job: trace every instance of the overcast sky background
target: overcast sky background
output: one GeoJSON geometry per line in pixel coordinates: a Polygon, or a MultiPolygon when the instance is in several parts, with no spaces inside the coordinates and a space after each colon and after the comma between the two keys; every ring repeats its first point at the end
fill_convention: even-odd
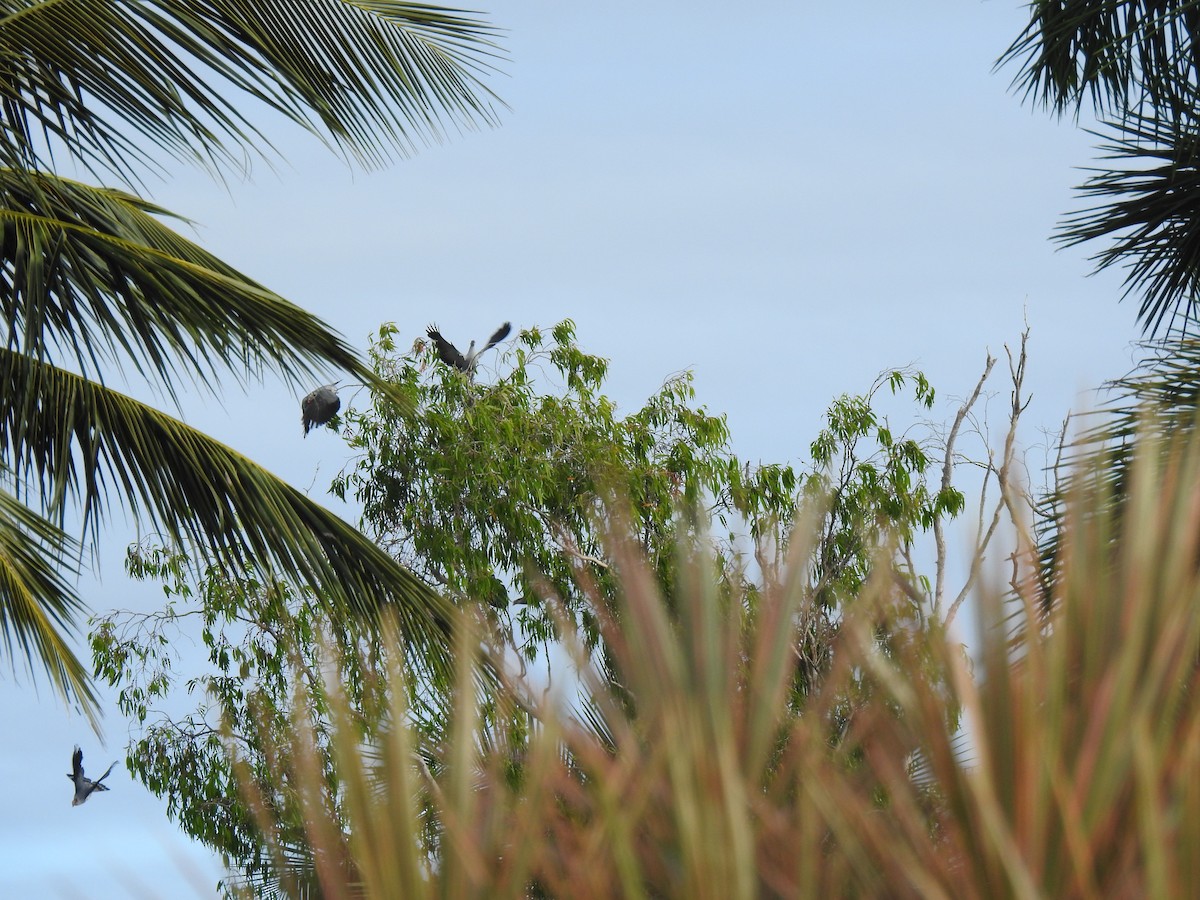
{"type": "MultiPolygon", "coordinates": [[[[1137,327],[1115,272],[1089,278],[1091,247],[1057,250],[1050,237],[1093,155],[1089,135],[1027,106],[1009,89],[1014,70],[993,71],[993,63],[1024,26],[1025,10],[1013,0],[858,4],[617,2],[589,4],[494,0],[486,16],[504,29],[508,61],[490,83],[509,106],[498,129],[458,135],[382,172],[353,171],[313,140],[286,128],[271,131],[287,161],[256,166],[250,181],[222,186],[203,173],[172,164],[172,180],[148,183],[150,198],[196,222],[192,237],[242,271],[321,316],[359,348],[384,320],[414,339],[435,319],[449,338],[464,345],[509,319],[517,329],[574,318],[583,349],[611,359],[609,391],[625,411],[636,409],[672,372],[693,369],[700,403],[729,417],[735,451],[750,460],[802,462],[833,397],[865,390],[884,368],[914,364],[940,391],[934,419],[947,421],[979,375],[986,355],[1016,341],[1027,319],[1032,332],[1024,442],[1032,447],[1068,413],[1093,402],[1085,392],[1129,369],[1137,327]]],[[[123,769],[127,727],[110,701],[103,743],[39,681],[4,671],[0,683],[5,719],[0,746],[6,797],[0,821],[0,897],[186,896],[177,879],[191,876],[198,896],[209,896],[220,871],[209,853],[188,843],[165,817],[164,807],[123,769]],[[118,758],[108,792],[73,810],[66,773],[75,742],[94,776],[118,758]]],[[[243,394],[232,381],[222,401],[186,393],[183,417],[319,497],[348,456],[342,441],[327,429],[301,439],[298,399],[308,388],[268,381],[243,394]]],[[[93,609],[158,606],[158,589],[128,582],[121,564],[132,529],[115,524],[101,550],[99,579],[82,587],[93,609]]],[[[993,387],[1008,392],[999,370],[993,387]]]]}

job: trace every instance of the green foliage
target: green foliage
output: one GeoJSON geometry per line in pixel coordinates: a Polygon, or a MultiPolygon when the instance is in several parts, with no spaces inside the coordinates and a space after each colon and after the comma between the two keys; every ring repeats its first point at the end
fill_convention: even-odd
{"type": "MultiPolygon", "coordinates": [[[[808,599],[804,555],[753,603],[720,603],[722,592],[704,562],[686,569],[676,598],[683,628],[670,620],[655,576],[620,534],[609,547],[621,570],[621,615],[604,618],[604,640],[620,658],[638,703],[636,716],[602,684],[594,684],[608,727],[603,738],[553,701],[537,705],[539,727],[523,749],[523,778],[506,778],[509,747],[481,747],[476,694],[460,691],[443,771],[429,772],[407,727],[391,729],[382,744],[383,781],[352,727],[329,735],[344,804],[336,820],[328,804],[313,803],[304,829],[320,860],[313,876],[324,895],[384,898],[833,897],[884,898],[1191,897],[1200,874],[1200,791],[1195,775],[1200,762],[1200,576],[1195,557],[1200,543],[1200,442],[1195,433],[1170,441],[1140,440],[1128,490],[1133,526],[1116,531],[1104,485],[1079,472],[1077,482],[1091,486],[1071,498],[1068,561],[1049,622],[1042,619],[1035,593],[1021,593],[1017,614],[1025,625],[1015,643],[1003,621],[1008,584],[992,583],[981,590],[984,623],[976,643],[984,675],[974,678],[959,645],[938,628],[905,630],[886,654],[875,639],[880,622],[904,623],[904,587],[881,571],[862,588],[836,640],[835,664],[803,716],[791,715],[787,701],[790,660],[808,599]],[[828,741],[827,719],[852,682],[869,684],[870,691],[839,742],[828,741]],[[413,836],[430,812],[445,835],[435,858],[413,836]],[[955,707],[970,709],[969,738],[955,728],[955,707]]],[[[270,845],[276,846],[274,813],[249,782],[246,792],[270,845]]],[[[325,775],[298,753],[291,778],[319,790],[325,775]]],[[[403,671],[392,668],[393,723],[405,722],[403,671]]],[[[821,535],[803,519],[792,548],[816,547],[821,535]]],[[[458,683],[469,686],[472,654],[462,653],[458,683]]],[[[302,731],[290,740],[299,747],[314,741],[302,731]]]]}
{"type": "Polygon", "coordinates": [[[119,711],[135,723],[139,735],[127,749],[131,772],[152,792],[167,799],[167,812],[185,832],[220,852],[226,863],[253,877],[268,871],[263,844],[235,781],[229,753],[254,761],[242,777],[253,777],[280,821],[292,821],[291,842],[299,843],[302,836],[300,799],[292,787],[279,781],[276,760],[262,752],[261,734],[286,735],[293,726],[293,702],[303,686],[306,724],[323,736],[331,718],[324,683],[331,678],[357,710],[381,708],[383,684],[371,674],[382,664],[374,651],[377,632],[355,620],[329,616],[308,592],[299,592],[284,582],[261,582],[250,571],[237,578],[212,567],[194,584],[187,558],[152,545],[132,546],[126,562],[131,577],[161,581],[166,602],[162,610],[148,615],[114,611],[93,622],[91,643],[97,676],[116,688],[119,711]],[[183,650],[199,636],[207,662],[199,675],[185,675],[195,664],[183,650]],[[182,717],[168,714],[184,697],[199,696],[199,707],[182,717]],[[323,645],[317,633],[333,636],[323,645]]]}
{"type": "Polygon", "coordinates": [[[499,55],[495,27],[455,10],[399,0],[314,0],[298,5],[285,0],[163,1],[98,5],[90,0],[9,0],[0,32],[6,62],[0,72],[10,104],[1,164],[49,169],[63,152],[90,171],[109,169],[129,176],[152,162],[151,147],[196,164],[246,166],[245,151],[271,146],[247,116],[244,101],[256,100],[364,164],[378,164],[444,133],[444,120],[460,128],[495,122],[494,97],[481,80],[499,55]]]}
{"type": "Polygon", "coordinates": [[[702,531],[713,521],[721,527],[717,565],[724,579],[772,578],[782,561],[800,495],[829,497],[821,556],[811,576],[830,610],[861,586],[885,532],[906,546],[937,519],[960,511],[963,497],[953,489],[942,496],[928,486],[929,445],[908,437],[896,438],[872,403],[885,386],[894,394],[909,386],[922,409],[931,407],[935,392],[921,373],[888,372],[863,397],[841,396],[828,411],[826,427],[812,445],[812,467],[802,475],[788,464],[748,464],[732,452],[726,420],[691,405],[695,395],[690,371],[672,377],[642,407],[623,416],[602,390],[608,361],[585,353],[575,342],[574,326],[568,319],[545,335],[539,328],[521,332],[516,348],[503,358],[513,365],[490,384],[477,384],[439,363],[419,342],[412,353],[399,353],[394,325],[383,327],[371,351],[376,369],[408,403],[404,408],[379,397],[368,411],[347,413],[349,439],[359,458],[334,482],[335,493],[360,500],[368,532],[414,571],[461,602],[482,601],[506,611],[516,596],[515,624],[529,639],[521,648],[530,658],[553,633],[553,620],[538,598],[553,595],[578,617],[591,646],[597,638],[597,621],[582,601],[582,586],[594,583],[611,606],[617,583],[599,537],[611,524],[611,500],[620,498],[630,538],[639,544],[669,595],[677,540],[683,534],[696,535],[695,524],[680,511],[700,510],[702,531]],[[749,575],[737,560],[748,549],[757,569],[749,575]]]}
{"type": "MultiPolygon", "coordinates": [[[[798,713],[829,673],[837,631],[866,584],[882,571],[914,581],[907,549],[924,528],[958,508],[927,485],[931,445],[895,432],[877,406],[881,391],[929,410],[934,391],[920,373],[886,372],[863,397],[841,396],[831,406],[804,474],[785,464],[748,465],[732,453],[726,421],[695,405],[690,373],[672,377],[641,407],[623,416],[603,391],[607,362],[578,348],[571,323],[523,332],[492,383],[478,383],[438,362],[424,345],[399,354],[395,327],[384,326],[372,351],[379,377],[387,383],[366,411],[348,410],[343,417],[356,458],[334,487],[363,501],[365,521],[385,548],[456,603],[487,651],[470,692],[477,701],[475,737],[481,753],[505,752],[505,776],[518,785],[528,774],[525,748],[537,730],[528,684],[498,685],[514,645],[526,659],[562,659],[561,635],[581,638],[583,656],[575,664],[601,677],[589,694],[621,696],[630,715],[642,700],[625,689],[625,661],[604,635],[627,614],[625,566],[648,564],[662,616],[686,630],[689,609],[676,601],[695,588],[698,566],[721,604],[756,616],[759,598],[779,592],[784,574],[803,596],[788,668],[791,708],[798,713]],[[792,521],[803,504],[819,538],[790,569],[785,564],[792,521]]],[[[304,820],[304,801],[279,774],[305,764],[290,736],[298,730],[314,735],[307,753],[327,775],[330,816],[345,814],[329,738],[337,719],[328,698],[335,689],[365,751],[386,756],[386,736],[400,714],[431,778],[455,764],[445,753],[456,739],[454,711],[464,689],[443,676],[421,644],[404,639],[404,658],[394,659],[378,630],[333,615],[311,595],[255,575],[210,569],[193,583],[181,557],[144,546],[130,551],[133,575],[163,582],[169,604],[155,616],[108,615],[92,633],[98,673],[119,690],[121,708],[137,720],[141,732],[130,748],[130,767],[149,788],[164,797],[183,830],[223,852],[241,882],[269,895],[291,878],[309,878],[315,865],[304,820]],[[256,797],[269,807],[277,846],[267,847],[253,829],[246,804],[230,792],[229,750],[243,760],[256,797]],[[190,617],[207,654],[198,674],[181,675],[176,634],[190,617]],[[163,712],[182,689],[203,696],[198,711],[183,719],[163,712]],[[379,675],[389,666],[403,672],[403,712],[379,675]]],[[[828,722],[836,739],[872,691],[860,678],[847,680],[828,722]]],[[[441,825],[428,809],[418,837],[428,853],[442,852],[441,825]]],[[[615,742],[603,709],[581,698],[595,732],[615,742]]],[[[905,628],[921,618],[919,593],[904,594],[905,628]]],[[[878,647],[890,653],[891,625],[879,621],[878,647]]],[[[573,679],[556,665],[553,678],[573,679]]]]}
{"type": "Polygon", "coordinates": [[[25,657],[32,671],[34,659],[41,660],[56,688],[66,697],[76,690],[83,690],[87,698],[92,697],[85,670],[64,638],[64,630],[68,630],[73,617],[85,608],[70,584],[77,571],[78,547],[56,524],[40,516],[7,491],[0,490],[0,593],[5,599],[0,604],[0,634],[6,655],[13,656],[14,645],[25,657]]]}
{"type": "Polygon", "coordinates": [[[530,639],[521,648],[531,658],[553,633],[553,622],[538,598],[550,594],[562,599],[595,642],[597,622],[581,603],[581,583],[595,582],[610,601],[617,582],[600,544],[598,526],[609,518],[610,500],[620,498],[628,510],[629,528],[663,580],[669,583],[676,535],[692,527],[678,513],[697,508],[728,526],[725,544],[730,559],[743,524],[760,547],[777,538],[794,514],[796,476],[789,465],[747,467],[730,451],[727,421],[695,406],[691,372],[671,377],[641,408],[623,417],[602,390],[608,361],[585,353],[575,344],[573,323],[565,320],[545,335],[537,328],[520,333],[511,369],[491,384],[477,384],[439,362],[421,345],[413,354],[397,355],[395,326],[384,326],[371,351],[378,373],[412,404],[403,407],[377,396],[370,411],[346,413],[351,446],[359,458],[334,484],[335,493],[360,500],[369,532],[402,562],[461,602],[480,600],[502,611],[516,605],[515,623],[530,639]]]}
{"type": "Polygon", "coordinates": [[[1023,88],[1026,96],[1060,113],[1080,106],[1088,98],[1099,112],[1123,115],[1130,110],[1148,110],[1166,117],[1195,105],[1197,82],[1195,62],[1199,22],[1193,0],[1035,0],[1029,4],[1030,22],[1002,57],[1001,63],[1017,63],[1022,67],[1014,82],[1023,88]]]}
{"type": "MultiPolygon", "coordinates": [[[[886,387],[894,396],[911,383],[914,401],[923,409],[932,409],[936,393],[923,374],[896,370],[881,375],[864,396],[840,396],[826,413],[826,425],[811,447],[815,470],[805,478],[804,489],[811,498],[828,498],[819,553],[814,566],[814,590],[824,608],[837,607],[856,596],[870,575],[879,547],[886,541],[895,541],[897,560],[908,562],[908,550],[919,533],[931,529],[936,521],[957,515],[966,503],[961,492],[952,487],[943,490],[929,484],[932,443],[905,436],[896,436],[878,410],[878,394],[886,387]]],[[[919,573],[908,571],[915,582],[919,573]]]]}
{"type": "Polygon", "coordinates": [[[1200,258],[1196,196],[1200,190],[1200,121],[1195,114],[1200,102],[1197,55],[1200,50],[1200,18],[1193,0],[1037,0],[1029,4],[1030,22],[1000,61],[1021,66],[1014,82],[1025,89],[1025,96],[1060,113],[1079,106],[1090,97],[1112,141],[1101,147],[1102,161],[1079,192],[1093,204],[1064,221],[1060,238],[1069,245],[1108,237],[1109,245],[1095,256],[1099,270],[1119,263],[1127,266],[1127,293],[1142,292],[1138,318],[1151,335],[1164,326],[1189,330],[1194,322],[1200,258]]]}

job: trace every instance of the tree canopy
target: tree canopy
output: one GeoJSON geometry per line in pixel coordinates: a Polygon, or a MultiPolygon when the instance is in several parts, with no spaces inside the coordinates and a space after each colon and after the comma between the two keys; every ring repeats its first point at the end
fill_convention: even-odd
{"type": "MultiPolygon", "coordinates": [[[[749,603],[780,580],[799,504],[818,509],[819,539],[802,570],[807,601],[792,683],[798,709],[828,671],[832,641],[846,610],[881,560],[890,560],[914,585],[913,621],[929,608],[928,585],[909,569],[911,542],[962,506],[962,495],[934,480],[933,439],[900,435],[877,407],[882,394],[911,392],[917,409],[928,409],[934,392],[921,373],[886,372],[865,395],[837,397],[804,465],[745,462],[733,452],[727,422],[697,406],[690,372],[671,377],[639,407],[624,414],[604,391],[608,363],[578,346],[572,322],[526,330],[476,380],[442,363],[423,339],[408,346],[393,325],[382,326],[370,353],[378,376],[390,385],[341,419],[352,458],[333,487],[362,501],[364,528],[428,587],[444,592],[478,630],[494,674],[517,679],[518,696],[484,679],[483,741],[524,742],[533,722],[501,711],[540,689],[532,667],[552,666],[554,683],[572,682],[558,641],[576,628],[596,674],[616,686],[622,675],[602,638],[605,621],[620,612],[621,567],[613,553],[614,528],[646,560],[672,617],[681,574],[700,547],[719,594],[749,603]]],[[[367,744],[380,739],[389,702],[377,674],[393,663],[405,671],[407,723],[422,737],[419,750],[430,772],[441,771],[451,736],[454,684],[406,647],[403,660],[390,660],[380,632],[334,616],[283,581],[213,569],[196,578],[176,552],[143,544],[130,550],[130,572],[162,582],[169,603],[153,615],[110,612],[93,627],[92,644],[98,672],[117,689],[122,710],[139,724],[128,754],[136,776],[162,797],[186,832],[220,851],[240,875],[263,888],[282,875],[254,830],[252,812],[237,792],[228,750],[244,760],[259,792],[293,828],[286,840],[297,872],[310,863],[296,794],[275,779],[292,728],[292,696],[302,686],[304,725],[328,737],[332,724],[326,684],[339,684],[367,744]],[[176,636],[198,631],[208,663],[181,671],[176,636]],[[166,714],[183,689],[203,697],[188,716],[166,714]]],[[[584,695],[579,712],[603,732],[604,724],[584,695]]]]}

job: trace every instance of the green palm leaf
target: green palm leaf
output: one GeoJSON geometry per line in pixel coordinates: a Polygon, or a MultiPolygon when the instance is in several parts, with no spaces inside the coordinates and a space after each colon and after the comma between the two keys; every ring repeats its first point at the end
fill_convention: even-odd
{"type": "Polygon", "coordinates": [[[1200,277],[1200,121],[1189,115],[1161,121],[1131,115],[1125,122],[1111,126],[1117,138],[1102,149],[1111,163],[1078,188],[1082,195],[1102,201],[1069,217],[1061,227],[1059,239],[1069,246],[1096,239],[1111,238],[1109,245],[1093,257],[1099,271],[1115,264],[1126,266],[1126,293],[1141,292],[1139,320],[1149,334],[1194,320],[1200,277]]]}
{"type": "Polygon", "coordinates": [[[999,60],[998,65],[1016,63],[1021,67],[1013,83],[1029,97],[1060,113],[1090,97],[1098,112],[1113,112],[1123,117],[1127,111],[1148,105],[1148,111],[1164,114],[1193,108],[1197,98],[1197,58],[1200,53],[1200,5],[1194,0],[1032,0],[1029,24],[999,60]]]}
{"type": "Polygon", "coordinates": [[[1110,245],[1095,256],[1100,270],[1118,262],[1127,265],[1126,293],[1144,292],[1138,317],[1148,334],[1194,318],[1196,293],[1200,283],[1200,177],[1200,118],[1200,4],[1195,0],[1032,0],[1029,24],[996,64],[1016,63],[1020,67],[1014,82],[1029,98],[1061,113],[1090,97],[1097,113],[1115,133],[1116,140],[1104,148],[1106,166],[1081,187],[1082,194],[1101,203],[1077,213],[1062,225],[1062,238],[1068,245],[1111,236],[1110,245]]]}
{"type": "Polygon", "coordinates": [[[385,607],[394,614],[407,639],[430,654],[430,664],[440,667],[447,659],[449,604],[350,525],[230,448],[159,411],[94,382],[5,349],[0,354],[0,445],[8,447],[14,480],[49,509],[62,509],[69,502],[81,508],[85,521],[96,525],[116,504],[151,524],[180,546],[195,547],[211,560],[241,567],[249,564],[265,574],[279,572],[315,588],[335,613],[350,610],[373,616],[385,607]]]}
{"type": "Polygon", "coordinates": [[[78,547],[57,526],[36,514],[6,491],[0,491],[0,615],[0,633],[7,656],[15,662],[18,653],[24,656],[31,672],[37,659],[42,662],[51,681],[64,697],[76,699],[96,727],[97,701],[86,671],[66,640],[74,618],[84,607],[64,573],[74,574],[77,570],[73,562],[78,547]]]}
{"type": "Polygon", "coordinates": [[[258,371],[266,364],[290,379],[310,376],[319,366],[335,366],[372,385],[378,381],[347,344],[316,317],[254,282],[173,231],[155,217],[172,214],[130,194],[42,174],[0,169],[0,302],[11,346],[42,359],[60,347],[69,350],[81,372],[94,378],[130,360],[142,376],[157,379],[165,388],[182,372],[199,384],[217,385],[215,375],[258,371]]]}
{"type": "Polygon", "coordinates": [[[492,93],[478,80],[498,56],[492,27],[466,14],[420,3],[321,0],[151,0],[99,3],[89,0],[0,0],[0,81],[7,141],[0,144],[6,165],[46,167],[47,151],[67,152],[89,166],[97,164],[128,174],[132,165],[151,161],[137,136],[181,159],[239,163],[235,150],[261,142],[262,135],[236,104],[247,96],[258,100],[369,165],[388,160],[391,148],[405,155],[420,141],[441,138],[447,118],[458,127],[495,122],[492,93]]]}

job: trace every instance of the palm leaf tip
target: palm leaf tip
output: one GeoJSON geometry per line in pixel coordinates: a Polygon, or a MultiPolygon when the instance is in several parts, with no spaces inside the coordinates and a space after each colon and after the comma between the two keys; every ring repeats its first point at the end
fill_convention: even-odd
{"type": "Polygon", "coordinates": [[[1029,4],[1030,22],[999,59],[996,66],[1017,65],[1012,86],[1028,99],[1061,113],[1090,99],[1097,114],[1118,113],[1139,109],[1167,115],[1196,106],[1195,60],[1198,23],[1190,0],[1161,3],[1130,3],[1125,0],[1036,0],[1029,4]]]}
{"type": "Polygon", "coordinates": [[[75,573],[78,547],[60,528],[32,511],[9,493],[0,490],[0,639],[14,667],[22,655],[31,674],[35,674],[34,659],[40,660],[51,683],[66,702],[78,704],[95,728],[98,722],[99,703],[87,671],[71,647],[69,635],[77,629],[77,617],[87,609],[64,574],[75,573]]]}

